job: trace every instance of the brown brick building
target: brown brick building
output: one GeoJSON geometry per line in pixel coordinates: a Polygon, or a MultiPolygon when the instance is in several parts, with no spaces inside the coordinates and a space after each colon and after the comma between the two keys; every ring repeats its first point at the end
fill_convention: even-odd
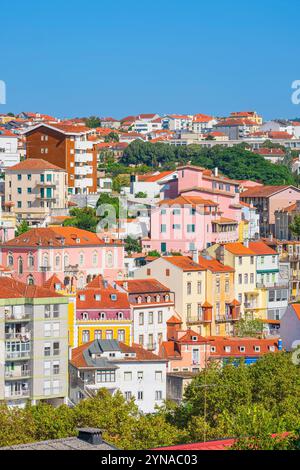
{"type": "Polygon", "coordinates": [[[95,141],[90,138],[94,131],[82,125],[72,125],[61,123],[49,124],[41,123],[28,130],[25,132],[26,142],[26,158],[32,158],[43,159],[61,168],[65,169],[68,175],[68,183],[69,193],[74,194],[82,194],[93,193],[97,191],[97,154],[95,146],[95,141]]]}

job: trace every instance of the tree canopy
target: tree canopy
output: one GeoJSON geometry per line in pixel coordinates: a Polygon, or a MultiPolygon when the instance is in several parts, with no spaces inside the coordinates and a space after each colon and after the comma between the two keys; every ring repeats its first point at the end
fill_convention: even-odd
{"type": "Polygon", "coordinates": [[[96,215],[96,210],[88,206],[83,208],[74,208],[70,210],[70,214],[71,218],[67,219],[63,222],[63,226],[72,226],[81,229],[93,232],[96,232],[97,224],[99,219],[96,215]]]}
{"type": "Polygon", "coordinates": [[[264,157],[246,149],[244,143],[228,148],[221,145],[216,145],[210,148],[203,148],[198,145],[178,146],[162,143],[155,143],[138,141],[134,141],[125,149],[122,157],[120,163],[126,165],[139,165],[143,164],[153,169],[159,165],[164,166],[175,162],[180,164],[190,162],[194,165],[201,166],[211,170],[217,167],[222,174],[233,179],[247,179],[256,180],[268,185],[294,184],[295,180],[290,170],[286,165],[274,164],[264,159],[264,157]]]}

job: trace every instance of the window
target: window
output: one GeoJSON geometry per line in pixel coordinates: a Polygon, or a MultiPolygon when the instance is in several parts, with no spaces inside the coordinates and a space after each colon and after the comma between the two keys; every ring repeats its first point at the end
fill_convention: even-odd
{"type": "Polygon", "coordinates": [[[195,224],[188,224],[187,227],[187,233],[194,233],[195,231],[195,224]]]}
{"type": "Polygon", "coordinates": [[[115,370],[97,370],[96,375],[96,381],[101,383],[110,382],[114,382],[116,381],[115,370]]]}
{"type": "Polygon", "coordinates": [[[50,337],[52,333],[51,332],[51,323],[45,323],[44,326],[44,336],[46,337],[50,337]]]}
{"type": "Polygon", "coordinates": [[[97,252],[95,252],[93,253],[92,262],[94,266],[97,266],[98,264],[98,256],[97,252]]]}
{"type": "Polygon", "coordinates": [[[46,376],[50,376],[51,374],[51,363],[50,361],[46,361],[45,363],[44,361],[44,375],[46,376]]]}
{"type": "Polygon", "coordinates": [[[143,346],[144,344],[144,336],[143,335],[139,335],[139,345],[143,346]]]}
{"type": "Polygon", "coordinates": [[[201,294],[202,290],[202,281],[198,281],[197,284],[197,294],[201,294]]]}
{"type": "Polygon", "coordinates": [[[106,254],[106,267],[113,267],[113,253],[110,251],[109,250],[106,254]]]}
{"type": "Polygon", "coordinates": [[[125,391],[125,393],[124,393],[126,401],[130,401],[132,397],[132,392],[130,391],[125,391]]]}
{"type": "Polygon", "coordinates": [[[239,284],[242,284],[242,274],[239,274],[238,276],[238,280],[239,284]]]}
{"type": "Polygon", "coordinates": [[[254,282],[254,273],[251,273],[250,276],[250,283],[253,284],[254,282]]]}
{"type": "Polygon", "coordinates": [[[124,372],[124,381],[132,381],[132,372],[124,372]]]}
{"type": "Polygon", "coordinates": [[[139,325],[144,325],[144,314],[145,313],[141,312],[139,314],[139,325]]]}
{"type": "Polygon", "coordinates": [[[180,209],[176,208],[178,209],[174,209],[173,211],[173,215],[180,215],[181,211],[180,213],[180,209]]]}
{"type": "Polygon", "coordinates": [[[230,353],[231,351],[231,347],[229,346],[225,346],[224,349],[226,353],[230,353]]]}
{"type": "Polygon", "coordinates": [[[60,255],[56,255],[55,260],[55,264],[56,268],[60,268],[60,255]]]}
{"type": "Polygon", "coordinates": [[[166,233],[166,224],[161,224],[161,230],[160,228],[161,233],[166,233]]]}
{"type": "Polygon", "coordinates": [[[192,286],[191,282],[188,282],[187,285],[187,295],[191,295],[192,291],[192,286]]]}
{"type": "Polygon", "coordinates": [[[60,306],[55,304],[54,306],[53,304],[53,318],[59,318],[60,314],[60,310],[59,312],[60,306]]]}
{"type": "Polygon", "coordinates": [[[187,304],[187,317],[190,318],[191,316],[191,304],[187,304]]]}
{"type": "Polygon", "coordinates": [[[254,256],[251,256],[250,259],[251,266],[252,265],[254,264],[254,256]]]}
{"type": "Polygon", "coordinates": [[[51,382],[49,381],[44,381],[44,387],[43,385],[44,395],[46,396],[51,394],[51,382]]]}
{"type": "Polygon", "coordinates": [[[20,174],[19,173],[17,177],[19,181],[22,179],[22,175],[20,174]]]}
{"type": "Polygon", "coordinates": [[[109,340],[113,339],[113,331],[111,330],[106,330],[106,339],[109,340]]]}
{"type": "Polygon", "coordinates": [[[60,343],[58,342],[54,342],[53,345],[53,355],[59,355],[60,353],[60,343]]]}
{"type": "Polygon", "coordinates": [[[254,346],[255,353],[256,352],[260,352],[260,346],[254,346]]]}
{"type": "Polygon", "coordinates": [[[28,258],[28,266],[29,268],[33,268],[34,266],[34,258],[32,254],[33,253],[29,253],[28,258]]]}
{"type": "Polygon", "coordinates": [[[269,293],[269,302],[274,302],[275,300],[275,292],[274,290],[270,290],[269,293]]]}
{"type": "Polygon", "coordinates": [[[45,343],[44,346],[44,356],[51,356],[51,343],[45,343]]]}
{"type": "Polygon", "coordinates": [[[82,266],[84,265],[84,254],[82,253],[80,253],[79,258],[79,265],[82,266]]]}
{"type": "Polygon", "coordinates": [[[23,261],[21,257],[19,257],[18,262],[18,274],[21,275],[23,274],[23,261]]]}
{"type": "Polygon", "coordinates": [[[220,280],[218,277],[216,280],[216,293],[219,294],[220,292],[220,280]]]}
{"type": "Polygon", "coordinates": [[[161,401],[163,396],[162,393],[162,391],[155,391],[155,401],[161,401]]]}
{"type": "Polygon", "coordinates": [[[102,340],[100,339],[102,339],[102,330],[95,330],[94,335],[94,339],[102,340]]]}
{"type": "Polygon", "coordinates": [[[240,352],[245,352],[245,346],[240,346],[239,349],[240,352]]]}
{"type": "Polygon", "coordinates": [[[148,321],[149,324],[153,324],[153,320],[154,320],[153,316],[153,312],[149,312],[148,321]]]}
{"type": "Polygon", "coordinates": [[[163,376],[162,371],[155,371],[155,381],[157,381],[162,382],[163,380],[163,376]]]}
{"type": "Polygon", "coordinates": [[[137,379],[139,380],[143,380],[143,371],[138,371],[137,374],[137,379]]]}
{"type": "Polygon", "coordinates": [[[8,264],[9,266],[13,266],[14,262],[14,259],[12,254],[10,253],[9,252],[8,259],[8,264]]]}
{"type": "Polygon", "coordinates": [[[151,274],[151,269],[149,268],[147,268],[147,275],[150,276],[151,274]]]}
{"type": "Polygon", "coordinates": [[[158,311],[158,323],[163,323],[163,312],[162,311],[158,311]]]}
{"type": "Polygon", "coordinates": [[[142,399],[143,401],[143,391],[138,391],[137,398],[137,399],[141,401],[142,399]]]}
{"type": "Polygon", "coordinates": [[[46,318],[50,318],[51,316],[51,309],[50,305],[45,305],[44,312],[44,317],[46,318]]]}
{"type": "Polygon", "coordinates": [[[21,201],[17,201],[17,208],[22,208],[22,202],[21,201]]]}
{"type": "Polygon", "coordinates": [[[169,277],[170,275],[170,269],[166,269],[166,276],[169,277]]]}
{"type": "Polygon", "coordinates": [[[18,187],[17,190],[18,194],[22,194],[22,188],[18,187]]]}
{"type": "Polygon", "coordinates": [[[54,375],[58,375],[60,372],[60,364],[57,360],[57,362],[53,362],[53,373],[54,375]]]}
{"type": "Polygon", "coordinates": [[[180,230],[181,229],[181,225],[179,224],[173,224],[173,229],[176,230],[180,230]]]}
{"type": "Polygon", "coordinates": [[[225,293],[229,293],[230,288],[230,284],[228,279],[226,279],[225,282],[225,293]]]}
{"type": "Polygon", "coordinates": [[[248,274],[245,274],[244,277],[244,283],[247,284],[248,284],[248,274]]]}
{"type": "Polygon", "coordinates": [[[263,255],[261,258],[261,264],[264,264],[265,259],[263,255]]]}
{"type": "Polygon", "coordinates": [[[123,329],[119,330],[118,331],[118,341],[123,342],[125,341],[125,330],[123,329]]]}
{"type": "Polygon", "coordinates": [[[238,259],[238,264],[241,265],[242,265],[243,260],[242,256],[239,256],[238,259]]]}

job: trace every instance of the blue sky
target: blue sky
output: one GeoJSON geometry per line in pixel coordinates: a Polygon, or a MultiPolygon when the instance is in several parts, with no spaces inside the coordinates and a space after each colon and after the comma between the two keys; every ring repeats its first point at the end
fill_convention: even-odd
{"type": "Polygon", "coordinates": [[[300,40],[299,16],[300,0],[254,0],[250,1],[224,0],[207,1],[197,0],[153,0],[149,2],[133,0],[88,0],[84,2],[78,0],[26,1],[16,0],[12,2],[1,2],[0,15],[1,48],[0,57],[0,79],[7,83],[7,105],[0,105],[0,112],[38,111],[63,117],[93,115],[121,117],[125,115],[150,112],[167,113],[206,113],[221,115],[238,110],[257,110],[267,118],[300,116],[300,107],[291,103],[291,83],[300,78],[299,56],[300,40]]]}

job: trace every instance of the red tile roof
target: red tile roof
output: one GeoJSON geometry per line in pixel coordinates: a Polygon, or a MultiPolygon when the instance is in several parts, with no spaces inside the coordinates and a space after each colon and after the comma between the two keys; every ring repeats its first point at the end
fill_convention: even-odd
{"type": "Polygon", "coordinates": [[[120,291],[114,290],[111,288],[106,289],[104,288],[89,288],[87,289],[77,290],[76,308],[81,310],[100,309],[130,309],[128,298],[126,293],[121,293],[120,291]],[[100,300],[95,299],[97,295],[100,295],[100,300]],[[112,299],[112,295],[115,296],[115,300],[112,299]]]}
{"type": "Polygon", "coordinates": [[[210,341],[210,345],[216,348],[216,350],[210,352],[210,357],[255,357],[269,353],[274,352],[278,352],[278,340],[274,339],[249,338],[231,337],[225,337],[215,336],[206,338],[210,341]],[[260,351],[255,351],[255,346],[260,346],[260,351]],[[226,352],[225,347],[231,347],[230,351],[226,352]],[[240,350],[241,346],[245,348],[245,350],[240,350]],[[274,347],[274,351],[270,350],[274,347]]]}
{"type": "Polygon", "coordinates": [[[8,168],[9,171],[13,170],[16,171],[28,170],[33,171],[44,171],[48,170],[61,171],[65,171],[65,170],[49,162],[42,159],[30,158],[24,160],[17,164],[8,168]]]}
{"type": "Polygon", "coordinates": [[[169,263],[179,268],[185,272],[192,271],[203,271],[206,269],[205,268],[194,262],[190,257],[186,256],[169,256],[161,258],[163,259],[169,263]]]}
{"type": "Polygon", "coordinates": [[[97,246],[105,243],[98,238],[97,234],[84,230],[72,227],[66,227],[54,226],[56,227],[40,228],[34,228],[25,233],[22,234],[17,237],[2,244],[3,247],[12,246],[16,247],[20,246],[24,247],[51,246],[74,246],[93,245],[97,246]]]}
{"type": "Polygon", "coordinates": [[[214,206],[214,207],[218,206],[218,204],[211,200],[196,196],[183,196],[181,195],[174,199],[165,200],[161,200],[158,204],[160,206],[166,205],[167,206],[179,205],[180,206],[189,205],[195,208],[197,206],[205,206],[210,207],[214,206]]]}
{"type": "Polygon", "coordinates": [[[130,294],[147,293],[166,292],[170,292],[169,288],[165,286],[157,280],[152,278],[148,279],[137,279],[122,281],[116,281],[116,284],[120,286],[130,294]],[[126,285],[127,283],[127,287],[125,287],[126,285]]]}
{"type": "Polygon", "coordinates": [[[241,243],[239,242],[235,242],[231,243],[226,243],[224,246],[226,250],[233,254],[241,256],[249,255],[253,255],[256,254],[252,250],[241,243]]]}
{"type": "Polygon", "coordinates": [[[275,186],[268,185],[264,186],[256,186],[248,189],[240,194],[240,199],[258,197],[263,197],[267,198],[277,193],[285,190],[289,188],[294,188],[292,189],[298,190],[298,188],[292,186],[286,185],[275,186]]]}
{"type": "Polygon", "coordinates": [[[212,272],[234,272],[234,268],[224,265],[220,262],[217,260],[213,258],[212,259],[208,259],[202,256],[199,256],[199,265],[204,268],[209,270],[212,272]]]}
{"type": "Polygon", "coordinates": [[[60,286],[60,288],[63,288],[63,284],[61,280],[59,279],[55,273],[43,284],[43,287],[51,290],[55,291],[57,286],[60,286]]]}
{"type": "Polygon", "coordinates": [[[16,280],[10,277],[6,277],[2,276],[4,277],[0,277],[0,298],[4,299],[15,298],[42,298],[63,297],[47,288],[33,285],[29,285],[22,282],[16,280]]]}
{"type": "Polygon", "coordinates": [[[277,255],[277,252],[271,248],[263,242],[259,241],[254,241],[256,242],[249,242],[249,247],[255,254],[260,255],[277,255]]]}
{"type": "Polygon", "coordinates": [[[262,155],[271,156],[273,155],[278,156],[284,156],[285,154],[285,153],[282,149],[270,148],[262,148],[254,150],[254,153],[262,155]]]}

